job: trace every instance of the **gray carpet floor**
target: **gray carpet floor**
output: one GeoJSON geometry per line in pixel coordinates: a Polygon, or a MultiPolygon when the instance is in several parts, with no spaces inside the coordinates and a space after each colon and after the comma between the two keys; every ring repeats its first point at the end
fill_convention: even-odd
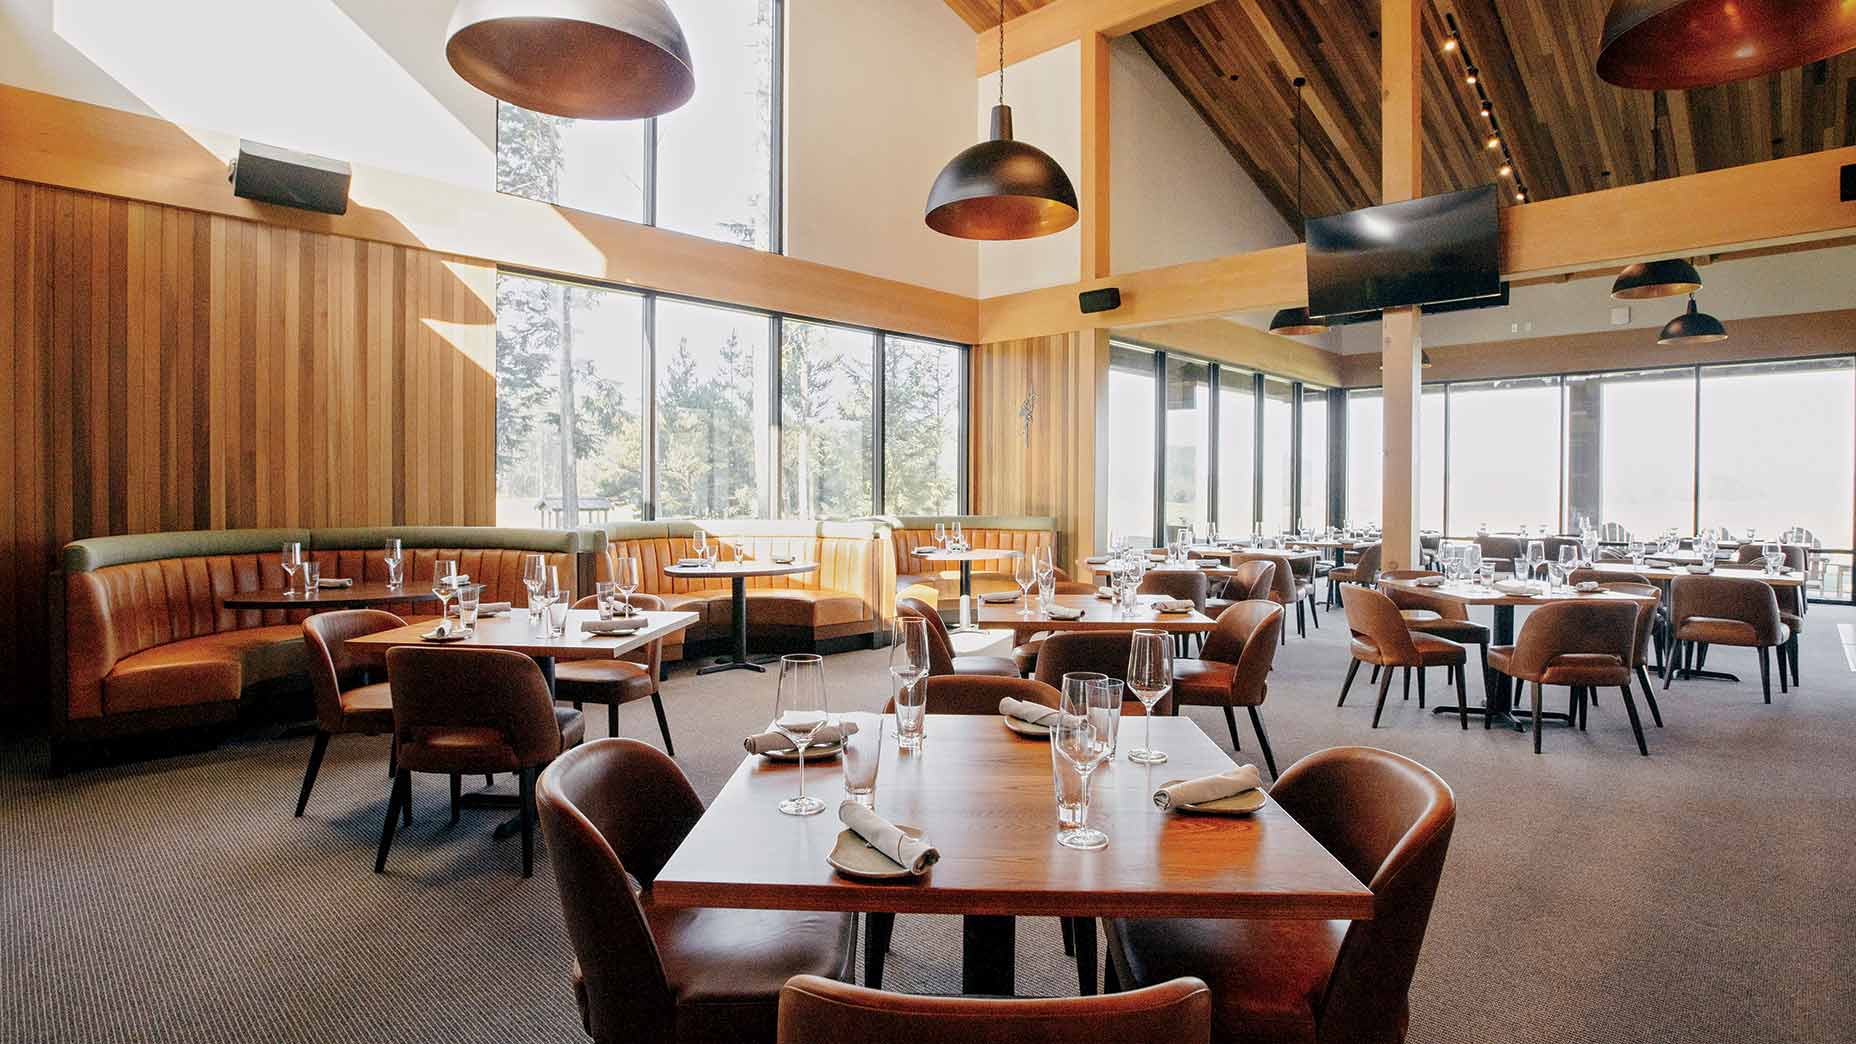
{"type": "MultiPolygon", "coordinates": [[[[1847,883],[1856,855],[1856,684],[1838,633],[1856,611],[1816,606],[1803,647],[1805,687],[1763,706],[1750,654],[1717,649],[1709,666],[1741,671],[1752,683],[1680,682],[1661,700],[1667,727],[1650,734],[1652,758],[1638,757],[1617,699],[1607,696],[1584,734],[1549,726],[1544,757],[1515,731],[1459,731],[1456,722],[1397,701],[1377,732],[1363,691],[1334,707],[1346,657],[1338,614],[1281,651],[1264,714],[1280,765],[1330,744],[1372,744],[1403,752],[1436,769],[1457,790],[1460,818],[1412,995],[1411,1041],[1856,1041],[1856,891],[1847,883]]],[[[30,1042],[406,1041],[572,1041],[583,1039],[565,977],[569,956],[544,846],[534,880],[520,878],[517,842],[491,840],[498,812],[476,811],[449,827],[443,779],[415,783],[416,824],[397,841],[387,876],[370,872],[386,792],[384,739],[337,738],[304,819],[290,816],[310,740],[281,737],[277,725],[252,725],[208,749],[121,760],[56,780],[42,776],[42,743],[18,736],[0,744],[0,1040],[30,1042]]],[[[740,758],[738,738],[769,715],[773,677],[732,673],[700,679],[683,667],[665,687],[681,764],[705,799],[717,791],[740,758]]],[[[905,916],[898,924],[888,986],[918,992],[954,992],[958,985],[958,922],[905,916]]],[[[1021,993],[1074,993],[1074,968],[1062,962],[1054,920],[1026,919],[1018,927],[1021,993]]],[[[886,652],[831,656],[827,676],[840,710],[879,707],[886,652]]],[[[647,703],[620,710],[619,734],[657,740],[647,703]]],[[[1221,716],[1192,711],[1211,736],[1228,744],[1221,716]]],[[[591,734],[604,735],[604,712],[592,708],[591,734]]],[[[1242,759],[1257,755],[1246,723],[1242,759]]]]}

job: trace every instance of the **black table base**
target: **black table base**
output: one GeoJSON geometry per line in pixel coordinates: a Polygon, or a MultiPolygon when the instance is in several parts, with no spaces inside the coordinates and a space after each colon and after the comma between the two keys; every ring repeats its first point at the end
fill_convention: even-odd
{"type": "Polygon", "coordinates": [[[734,651],[732,656],[718,658],[715,662],[698,669],[697,675],[706,675],[731,670],[747,670],[764,674],[764,668],[761,664],[769,661],[773,657],[763,657],[757,661],[749,657],[747,649],[747,614],[745,576],[731,577],[731,619],[733,631],[734,651]]]}
{"type": "Polygon", "coordinates": [[[971,995],[1009,997],[1015,995],[1015,918],[1011,916],[979,915],[965,915],[963,919],[962,942],[962,992],[971,995]]]}

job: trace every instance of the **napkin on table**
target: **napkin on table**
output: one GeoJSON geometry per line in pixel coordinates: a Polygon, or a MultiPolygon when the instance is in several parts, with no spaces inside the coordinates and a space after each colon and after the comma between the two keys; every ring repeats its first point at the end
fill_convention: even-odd
{"type": "Polygon", "coordinates": [[[1089,564],[1093,565],[1100,564],[1105,564],[1111,560],[1108,555],[1096,555],[1085,558],[1085,564],[1089,564]]]}
{"type": "Polygon", "coordinates": [[[1166,613],[1179,613],[1193,610],[1196,606],[1192,601],[1184,599],[1161,599],[1154,602],[1153,606],[1156,611],[1166,613]]]}
{"type": "Polygon", "coordinates": [[[1004,604],[1017,601],[1021,596],[1021,592],[1011,591],[986,592],[980,596],[982,601],[991,604],[1004,604]]]}
{"type": "Polygon", "coordinates": [[[354,583],[353,578],[318,578],[318,589],[343,589],[352,587],[354,583]]]}
{"type": "Polygon", "coordinates": [[[628,634],[643,629],[649,621],[642,615],[604,620],[583,620],[580,625],[582,632],[593,634],[628,634]]]}
{"type": "Polygon", "coordinates": [[[1060,716],[1060,710],[1041,704],[1007,697],[1000,700],[999,709],[1002,714],[1031,724],[1054,727],[1060,716]]]}
{"type": "Polygon", "coordinates": [[[1202,803],[1232,796],[1261,786],[1260,774],[1256,766],[1247,764],[1213,775],[1181,782],[1161,788],[1153,794],[1155,806],[1164,811],[1181,805],[1202,803]]]}
{"type": "Polygon", "coordinates": [[[1080,619],[1084,614],[1084,609],[1060,605],[1051,605],[1045,613],[1052,619],[1061,620],[1071,620],[1080,619]]]}
{"type": "Polygon", "coordinates": [[[511,611],[513,607],[511,602],[505,601],[479,602],[478,609],[480,614],[491,614],[511,611]]]}
{"type": "Polygon", "coordinates": [[[939,851],[924,839],[911,837],[872,810],[849,799],[840,803],[839,816],[844,824],[878,851],[916,875],[924,873],[940,858],[939,851]]]}
{"type": "MultiPolygon", "coordinates": [[[[797,750],[796,744],[779,731],[770,731],[748,737],[744,741],[744,747],[749,754],[763,754],[797,750]]],[[[858,724],[849,721],[841,723],[824,725],[815,731],[808,745],[814,747],[833,744],[858,731],[858,724]]]]}
{"type": "Polygon", "coordinates": [[[708,563],[706,559],[702,558],[684,558],[679,560],[675,563],[677,567],[685,567],[685,568],[706,566],[708,563]]]}

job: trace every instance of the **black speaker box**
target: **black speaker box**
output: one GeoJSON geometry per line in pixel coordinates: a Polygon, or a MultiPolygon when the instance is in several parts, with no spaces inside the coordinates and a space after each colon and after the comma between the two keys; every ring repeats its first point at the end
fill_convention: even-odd
{"type": "Polygon", "coordinates": [[[346,213],[351,176],[350,167],[346,162],[280,148],[242,139],[237,158],[229,165],[228,180],[232,183],[235,196],[267,203],[338,215],[346,213]]]}
{"type": "Polygon", "coordinates": [[[1095,290],[1082,292],[1079,296],[1080,310],[1085,314],[1108,311],[1118,308],[1121,302],[1119,289],[1114,286],[1095,290]]]}
{"type": "Polygon", "coordinates": [[[1847,164],[1841,167],[1840,186],[1840,201],[1849,202],[1856,201],[1856,164],[1847,164]]]}

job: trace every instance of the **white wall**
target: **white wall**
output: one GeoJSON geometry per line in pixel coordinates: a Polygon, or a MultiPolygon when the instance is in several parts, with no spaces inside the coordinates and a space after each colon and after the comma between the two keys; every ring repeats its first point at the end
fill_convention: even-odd
{"type": "Polygon", "coordinates": [[[1110,66],[1112,271],[1132,271],[1282,245],[1297,237],[1201,117],[1131,35],[1112,41],[1110,66]]]}
{"type": "Polygon", "coordinates": [[[786,163],[787,253],[810,260],[972,296],[977,290],[979,253],[975,244],[934,233],[922,220],[923,208],[935,175],[959,151],[975,143],[970,111],[974,33],[945,3],[914,0],[799,0],[787,4],[787,148],[786,163]]]}
{"type": "MultiPolygon", "coordinates": [[[[1081,192],[1081,44],[1074,42],[1006,67],[1005,98],[1013,113],[1015,139],[1034,145],[1055,159],[1081,192]]],[[[1080,275],[1080,224],[1061,233],[1030,240],[979,244],[978,290],[982,298],[1077,281],[1080,275]]],[[[977,83],[977,142],[990,136],[990,113],[998,98],[997,74],[982,77],[977,83]]]]}

